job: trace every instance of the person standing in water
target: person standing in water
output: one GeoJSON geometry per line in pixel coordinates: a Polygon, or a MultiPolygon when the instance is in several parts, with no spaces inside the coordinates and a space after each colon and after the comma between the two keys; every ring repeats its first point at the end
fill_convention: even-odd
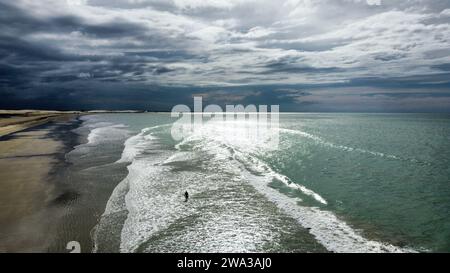
{"type": "Polygon", "coordinates": [[[185,202],[187,202],[189,198],[189,193],[186,191],[184,194],[185,198],[185,202]]]}

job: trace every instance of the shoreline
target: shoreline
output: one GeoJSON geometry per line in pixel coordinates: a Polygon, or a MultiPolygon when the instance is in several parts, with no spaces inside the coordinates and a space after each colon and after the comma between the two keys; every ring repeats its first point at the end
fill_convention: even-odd
{"type": "Polygon", "coordinates": [[[54,177],[57,168],[65,164],[64,159],[65,154],[73,148],[69,142],[75,140],[66,136],[72,129],[80,125],[79,114],[58,114],[44,117],[39,116],[37,121],[33,118],[29,121],[17,124],[16,131],[0,136],[0,252],[46,252],[53,239],[52,235],[56,227],[55,223],[59,218],[64,213],[51,205],[58,198],[59,186],[54,177]]]}
{"type": "MultiPolygon", "coordinates": [[[[81,245],[81,253],[91,252],[94,246],[93,233],[100,216],[104,211],[110,196],[115,187],[127,174],[127,167],[123,164],[118,164],[108,169],[108,175],[100,171],[103,165],[113,163],[117,158],[97,165],[87,156],[88,162],[82,161],[86,158],[77,154],[82,149],[91,149],[87,140],[91,130],[82,126],[84,122],[80,117],[91,114],[80,114],[62,114],[46,119],[42,124],[34,125],[6,135],[0,136],[0,253],[67,253],[66,244],[71,241],[78,241],[81,245]],[[86,175],[89,169],[99,168],[98,174],[92,173],[97,179],[86,175]]],[[[124,148],[117,146],[120,151],[124,148]]]]}
{"type": "Polygon", "coordinates": [[[0,139],[11,134],[17,133],[27,129],[46,124],[52,121],[57,121],[61,119],[65,119],[69,117],[82,115],[84,113],[78,112],[68,112],[46,111],[23,110],[17,111],[10,111],[0,110],[0,139]]]}
{"type": "Polygon", "coordinates": [[[95,247],[95,240],[94,235],[100,219],[104,212],[112,193],[116,187],[128,174],[127,164],[115,164],[123,149],[123,142],[128,138],[128,134],[121,140],[122,144],[114,145],[107,141],[93,146],[88,140],[94,128],[103,128],[99,127],[92,128],[88,119],[82,119],[74,131],[71,131],[72,136],[62,135],[64,139],[73,139],[65,145],[69,148],[61,162],[56,168],[52,178],[58,185],[57,196],[51,204],[64,213],[56,223],[56,229],[53,242],[46,251],[53,253],[67,253],[66,244],[72,240],[80,243],[81,253],[91,253],[95,247]],[[107,144],[109,148],[105,149],[103,145],[107,144]]]}
{"type": "Polygon", "coordinates": [[[148,111],[136,110],[101,110],[79,111],[67,111],[45,110],[4,110],[0,109],[0,139],[5,136],[19,132],[27,129],[46,124],[46,123],[60,119],[69,116],[95,115],[96,114],[121,114],[128,113],[132,114],[141,113],[148,113],[148,111]]]}

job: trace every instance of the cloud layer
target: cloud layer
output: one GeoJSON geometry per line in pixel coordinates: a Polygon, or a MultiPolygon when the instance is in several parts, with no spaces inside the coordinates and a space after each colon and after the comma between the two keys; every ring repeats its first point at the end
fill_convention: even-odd
{"type": "Polygon", "coordinates": [[[0,107],[73,107],[158,108],[170,110],[172,100],[162,100],[169,94],[177,94],[187,100],[194,93],[210,93],[223,102],[252,100],[260,102],[285,104],[288,110],[403,111],[435,110],[444,111],[450,107],[450,3],[446,0],[427,1],[423,0],[402,1],[398,0],[293,0],[279,1],[257,0],[108,0],[24,0],[12,1],[0,0],[0,91],[9,101],[0,103],[0,107]],[[123,103],[106,103],[98,98],[109,98],[123,103]],[[148,107],[142,106],[142,99],[148,100],[148,107]],[[77,103],[63,102],[72,98],[77,103]]]}

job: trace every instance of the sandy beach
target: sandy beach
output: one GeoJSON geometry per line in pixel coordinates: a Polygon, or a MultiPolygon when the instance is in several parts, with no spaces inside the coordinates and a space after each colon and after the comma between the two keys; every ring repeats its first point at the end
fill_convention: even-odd
{"type": "Polygon", "coordinates": [[[51,227],[49,223],[57,218],[48,215],[56,212],[46,209],[47,205],[54,197],[55,188],[49,177],[53,167],[58,163],[58,156],[65,152],[63,143],[52,135],[52,131],[56,126],[52,123],[65,122],[74,118],[74,114],[50,112],[31,112],[22,113],[2,111],[0,144],[0,252],[44,252],[50,242],[51,227]],[[10,116],[5,118],[6,114],[10,116]]]}
{"type": "Polygon", "coordinates": [[[0,110],[0,137],[32,127],[44,124],[52,120],[60,118],[66,115],[70,115],[79,114],[79,112],[72,111],[68,112],[52,111],[26,110],[0,110]]]}

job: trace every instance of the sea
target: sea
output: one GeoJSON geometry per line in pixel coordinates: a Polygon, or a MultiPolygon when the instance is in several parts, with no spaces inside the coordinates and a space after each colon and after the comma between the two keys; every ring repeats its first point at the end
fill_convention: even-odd
{"type": "Polygon", "coordinates": [[[174,118],[168,113],[125,113],[114,114],[85,115],[81,117],[81,125],[72,132],[84,141],[66,154],[67,167],[59,175],[59,180],[67,185],[68,212],[55,235],[54,251],[63,251],[67,241],[79,241],[84,252],[450,252],[450,114],[280,113],[278,125],[270,133],[276,133],[278,145],[259,139],[246,139],[238,124],[206,119],[199,129],[178,140],[173,138],[174,118]],[[184,196],[186,191],[190,194],[187,203],[184,196]]]}

